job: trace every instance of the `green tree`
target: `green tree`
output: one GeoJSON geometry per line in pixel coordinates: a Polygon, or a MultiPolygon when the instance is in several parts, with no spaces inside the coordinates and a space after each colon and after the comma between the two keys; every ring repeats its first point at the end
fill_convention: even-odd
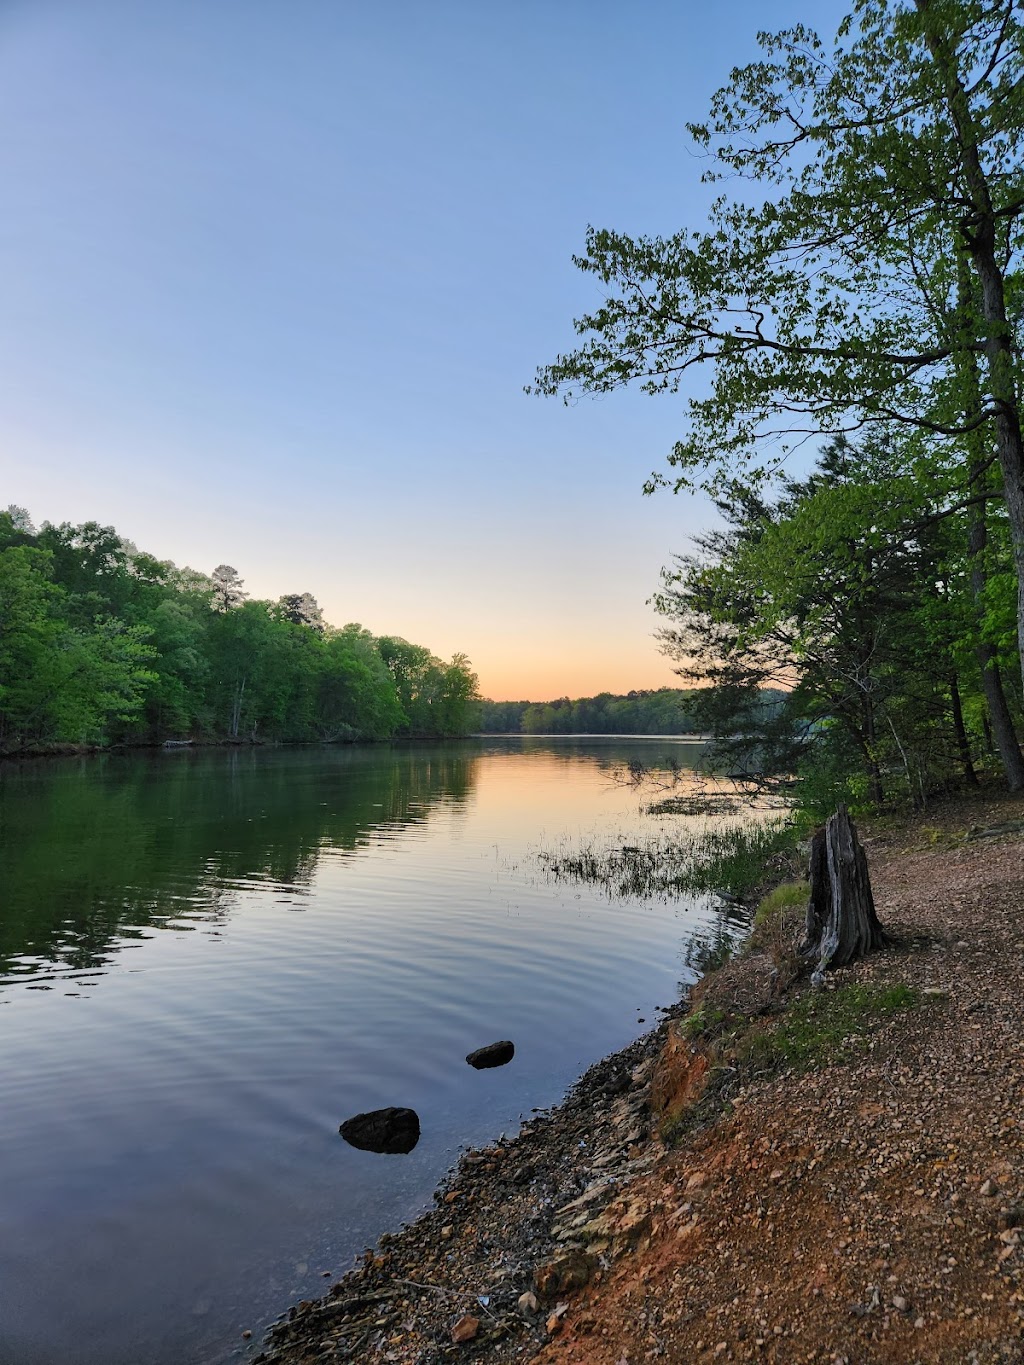
{"type": "Polygon", "coordinates": [[[60,685],[61,661],[58,649],[62,628],[57,608],[61,594],[48,579],[49,556],[44,551],[13,544],[0,551],[0,748],[17,748],[24,742],[48,735],[53,723],[53,703],[60,685]]]}
{"type": "Polygon", "coordinates": [[[457,654],[446,664],[424,647],[412,644],[399,637],[385,636],[378,639],[378,650],[393,679],[398,698],[406,719],[408,734],[419,737],[444,737],[467,733],[475,721],[478,696],[478,681],[465,654],[457,654]]]}
{"type": "Polygon", "coordinates": [[[826,447],[808,479],[786,481],[775,503],[750,495],[738,504],[722,506],[730,527],[698,538],[697,551],[668,572],[656,605],[673,623],[663,635],[685,676],[712,686],[695,694],[694,702],[720,735],[732,736],[724,746],[734,762],[786,773],[815,753],[820,769],[833,771],[841,785],[858,773],[875,802],[898,786],[916,800],[941,783],[958,763],[972,782],[977,736],[969,735],[963,701],[981,693],[971,641],[975,625],[962,531],[953,518],[911,514],[918,500],[893,445],[866,443],[857,451],[842,439],[826,447]],[[786,689],[767,709],[760,704],[771,686],[786,689]]]}
{"type": "Polygon", "coordinates": [[[143,553],[109,527],[95,523],[45,525],[37,534],[23,508],[0,512],[0,751],[53,743],[158,742],[187,735],[255,741],[387,739],[401,731],[438,736],[464,733],[476,723],[476,678],[462,654],[446,664],[421,647],[394,640],[385,646],[394,676],[375,638],[361,627],[329,628],[311,594],[293,594],[274,603],[250,599],[236,570],[221,564],[210,578],[143,553]],[[400,682],[412,713],[403,710],[395,680],[400,682]]]}
{"type": "Polygon", "coordinates": [[[100,740],[113,721],[129,721],[140,711],[147,687],[156,679],[150,667],[154,654],[146,628],[111,616],[98,616],[81,625],[67,619],[68,595],[50,580],[53,558],[51,552],[27,546],[9,546],[0,553],[0,748],[16,749],[28,743],[60,740],[88,743],[100,740]]]}
{"type": "Polygon", "coordinates": [[[321,654],[314,721],[318,737],[326,740],[345,739],[389,739],[407,722],[393,680],[378,650],[373,636],[359,625],[348,625],[342,630],[328,635],[321,654]]]}
{"type": "MultiPolygon", "coordinates": [[[[1017,635],[1024,642],[1024,443],[1021,436],[1019,345],[1014,329],[1024,193],[1021,165],[1023,120],[1021,28],[1014,0],[918,0],[912,5],[860,0],[831,51],[805,26],[761,37],[766,59],[739,70],[713,100],[710,120],[690,130],[712,157],[708,178],[753,179],[760,189],[753,207],[723,195],[715,204],[709,231],[646,239],[592,228],[579,267],[598,278],[608,297],[576,324],[585,344],[539,372],[535,388],[544,393],[606,392],[632,382],[651,394],[677,391],[691,369],[710,367],[711,392],[688,399],[689,429],[670,455],[677,490],[697,480],[721,496],[764,474],[810,434],[896,425],[959,439],[982,428],[989,432],[1001,473],[1018,586],[1017,635]],[[965,359],[981,361],[984,390],[980,409],[963,389],[965,359]],[[958,292],[958,262],[964,262],[972,285],[967,308],[958,292]]],[[[960,490],[967,493],[970,464],[961,445],[960,490]]],[[[928,476],[930,448],[922,445],[921,472],[928,476]]]]}

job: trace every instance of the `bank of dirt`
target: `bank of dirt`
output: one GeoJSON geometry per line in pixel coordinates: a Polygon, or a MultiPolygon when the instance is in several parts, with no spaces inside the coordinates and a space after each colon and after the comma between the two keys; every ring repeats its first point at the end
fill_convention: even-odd
{"type": "Polygon", "coordinates": [[[824,996],[813,1000],[804,981],[789,983],[778,934],[706,981],[694,1005],[714,1026],[703,1030],[679,1016],[587,1073],[560,1108],[527,1124],[516,1138],[464,1155],[426,1215],[380,1245],[322,1299],[293,1308],[256,1359],[270,1365],[342,1361],[435,1365],[450,1361],[604,1365],[704,1361],[832,1362],[836,1365],[1024,1362],[1024,838],[1021,803],[990,800],[948,804],[906,825],[871,829],[866,843],[878,912],[897,942],[883,953],[834,974],[824,996]]]}

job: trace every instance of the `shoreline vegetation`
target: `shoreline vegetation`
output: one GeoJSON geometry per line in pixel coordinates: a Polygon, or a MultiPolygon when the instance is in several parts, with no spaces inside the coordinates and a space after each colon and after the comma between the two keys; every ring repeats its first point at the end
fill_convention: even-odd
{"type": "Polygon", "coordinates": [[[477,726],[478,680],[464,654],[442,661],[425,648],[395,636],[376,636],[358,624],[332,627],[309,592],[287,594],[275,602],[252,599],[234,567],[220,564],[209,576],[154,558],[98,522],[34,526],[26,509],[11,506],[0,514],[0,756],[96,751],[188,741],[197,744],[332,743],[461,737],[477,726]]]}
{"type": "MultiPolygon", "coordinates": [[[[808,1361],[1004,1363],[1020,1359],[1024,1332],[1024,1003],[1016,986],[1024,950],[1018,914],[1024,857],[1019,799],[987,791],[936,803],[930,812],[879,816],[864,830],[879,911],[892,942],[887,949],[831,974],[824,990],[812,988],[792,949],[807,903],[794,829],[786,857],[762,866],[752,931],[740,949],[731,943],[683,1001],[664,1010],[659,1027],[592,1067],[553,1110],[536,1113],[515,1136],[463,1153],[424,1214],[398,1232],[385,1234],[320,1300],[298,1303],[271,1330],[253,1365],[305,1365],[317,1361],[438,1365],[452,1360],[613,1365],[647,1359],[808,1361]]],[[[721,873],[722,841],[704,843],[703,877],[721,873]]]]}
{"type": "MultiPolygon", "coordinates": [[[[676,737],[701,734],[705,729],[708,716],[707,700],[695,688],[662,688],[655,690],[633,690],[625,694],[604,693],[578,699],[562,698],[552,702],[510,701],[496,702],[485,698],[479,705],[479,729],[486,734],[550,736],[561,735],[611,735],[645,737],[676,737]]],[[[779,690],[765,687],[749,708],[761,724],[768,723],[778,715],[785,703],[785,694],[779,690]]]]}

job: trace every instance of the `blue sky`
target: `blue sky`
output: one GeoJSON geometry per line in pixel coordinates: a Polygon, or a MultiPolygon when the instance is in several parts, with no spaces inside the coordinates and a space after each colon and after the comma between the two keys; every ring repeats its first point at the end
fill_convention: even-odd
{"type": "Polygon", "coordinates": [[[0,5],[0,472],[0,502],[27,506],[36,520],[101,520],[156,554],[205,571],[231,562],[257,596],[311,590],[335,624],[351,620],[474,659],[486,695],[541,698],[673,683],[652,635],[657,623],[646,603],[662,565],[708,517],[699,499],[641,496],[641,485],[681,431],[681,403],[626,394],[572,408],[522,394],[536,367],[572,344],[571,319],[595,300],[594,287],[570,265],[588,223],[642,233],[701,224],[709,196],[685,131],[733,65],[755,55],[755,31],[803,20],[832,31],[841,7],[823,3],[613,4],[598,0],[410,3],[285,0],[8,0],[0,5]]]}

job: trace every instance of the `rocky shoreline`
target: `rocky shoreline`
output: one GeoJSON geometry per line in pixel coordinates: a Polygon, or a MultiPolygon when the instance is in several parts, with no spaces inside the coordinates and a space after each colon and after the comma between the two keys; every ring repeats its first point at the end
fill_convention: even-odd
{"type": "Polygon", "coordinates": [[[780,1365],[1024,1365],[1024,854],[1019,801],[953,802],[899,825],[880,822],[866,841],[877,906],[893,946],[832,975],[816,993],[790,963],[794,910],[761,927],[744,954],[710,976],[651,1033],[589,1069],[558,1108],[535,1117],[515,1137],[463,1155],[425,1215],[380,1243],[321,1300],[300,1303],[276,1326],[253,1365],[438,1365],[450,1361],[571,1365],[767,1361],[780,1365]]]}
{"type": "Polygon", "coordinates": [[[654,1163],[649,1102],[651,1077],[671,1019],[687,1011],[682,1005],[667,1012],[659,1027],[588,1069],[559,1106],[526,1122],[515,1137],[464,1154],[434,1195],[434,1207],[396,1234],[388,1234],[322,1300],[302,1302],[271,1330],[269,1343],[252,1365],[293,1365],[309,1361],[417,1361],[419,1365],[436,1365],[455,1358],[499,1363],[519,1359],[544,1344],[562,1315],[564,1297],[601,1273],[599,1257],[606,1262],[632,1247],[644,1229],[620,1204],[631,1180],[654,1163]],[[574,1234],[587,1224],[589,1243],[574,1234]]]}

